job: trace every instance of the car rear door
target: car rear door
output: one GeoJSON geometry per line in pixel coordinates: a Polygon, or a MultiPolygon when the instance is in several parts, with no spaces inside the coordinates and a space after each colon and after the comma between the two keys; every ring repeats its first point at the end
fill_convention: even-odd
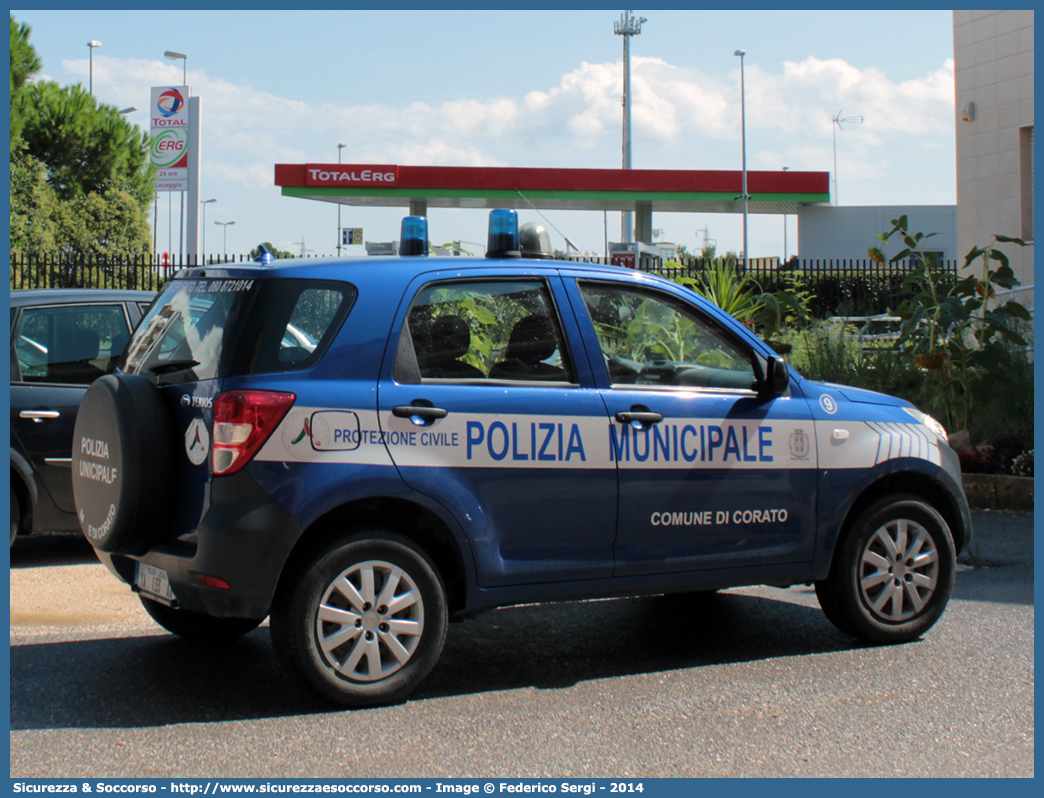
{"type": "Polygon", "coordinates": [[[399,315],[378,389],[380,434],[403,478],[411,487],[439,501],[454,514],[469,537],[475,557],[479,583],[483,587],[604,577],[611,575],[616,518],[616,469],[595,450],[604,443],[607,415],[584,356],[576,357],[578,329],[570,311],[562,315],[561,281],[552,270],[482,271],[462,277],[460,271],[427,273],[413,281],[399,315]]]}
{"type": "Polygon", "coordinates": [[[83,304],[44,305],[23,307],[16,314],[12,331],[10,402],[11,428],[15,444],[30,461],[41,483],[61,510],[74,513],[70,473],[72,440],[77,411],[88,386],[96,378],[110,371],[127,340],[131,325],[124,303],[114,301],[83,304]]]}

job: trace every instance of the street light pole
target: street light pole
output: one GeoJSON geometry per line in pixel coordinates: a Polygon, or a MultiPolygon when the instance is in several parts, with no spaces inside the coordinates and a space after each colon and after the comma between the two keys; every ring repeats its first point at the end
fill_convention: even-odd
{"type": "Polygon", "coordinates": [[[102,46],[100,41],[92,40],[87,43],[89,50],[89,93],[93,98],[93,49],[102,46]]]}
{"type": "Polygon", "coordinates": [[[832,119],[833,155],[834,175],[834,202],[835,206],[839,205],[837,174],[836,139],[836,129],[842,129],[841,123],[861,123],[865,120],[862,115],[841,118],[841,109],[832,119]]]}
{"type": "MultiPolygon", "coordinates": [[[[648,20],[643,17],[632,17],[630,9],[621,15],[619,22],[614,22],[614,34],[623,36],[623,122],[622,165],[623,169],[631,169],[631,117],[629,39],[641,33],[641,25],[648,20]]],[[[624,211],[621,220],[621,233],[623,242],[628,243],[632,242],[633,219],[633,211],[624,211]]]]}
{"type": "Polygon", "coordinates": [[[223,227],[223,260],[227,260],[227,226],[235,225],[236,221],[225,222],[215,221],[215,225],[219,225],[223,227]]]}
{"type": "MultiPolygon", "coordinates": [[[[784,252],[783,261],[784,265],[787,261],[787,215],[784,209],[783,218],[784,248],[784,252]]],[[[785,173],[790,168],[785,166],[781,168],[785,173]]]]}
{"type": "MultiPolygon", "coordinates": [[[[338,215],[337,220],[337,241],[336,248],[338,257],[340,256],[342,247],[341,243],[342,239],[341,220],[341,204],[338,199],[337,208],[338,215]]],[[[343,143],[339,143],[337,146],[338,154],[338,164],[341,164],[342,151],[347,145],[343,143]]]]}
{"type": "Polygon", "coordinates": [[[733,55],[740,57],[741,65],[741,128],[742,150],[742,189],[743,211],[743,246],[742,253],[744,269],[747,265],[748,255],[748,201],[746,151],[745,120],[745,84],[744,63],[745,51],[737,49],[733,55]]]}
{"type": "Polygon", "coordinates": [[[177,60],[183,60],[183,86],[187,86],[187,55],[182,53],[168,50],[164,54],[165,58],[176,61],[177,60]]]}
{"type": "Polygon", "coordinates": [[[205,223],[206,205],[212,203],[216,203],[217,199],[210,199],[208,200],[199,201],[202,207],[203,218],[202,233],[202,250],[201,254],[205,262],[206,255],[205,236],[205,223]]]}

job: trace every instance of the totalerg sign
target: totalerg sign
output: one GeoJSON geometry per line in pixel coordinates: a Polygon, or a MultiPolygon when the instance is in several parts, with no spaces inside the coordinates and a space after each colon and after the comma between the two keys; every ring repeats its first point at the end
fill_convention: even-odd
{"type": "Polygon", "coordinates": [[[394,185],[397,181],[398,167],[385,165],[358,165],[306,164],[306,186],[394,185]]]}

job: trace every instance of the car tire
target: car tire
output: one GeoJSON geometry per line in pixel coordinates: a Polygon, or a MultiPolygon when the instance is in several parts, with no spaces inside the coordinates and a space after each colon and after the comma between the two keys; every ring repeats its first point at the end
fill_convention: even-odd
{"type": "Polygon", "coordinates": [[[918,638],[934,625],[945,609],[953,588],[956,570],[955,548],[948,525],[935,509],[916,496],[895,496],[879,500],[864,510],[842,534],[828,578],[816,583],[817,596],[828,619],[843,632],[875,644],[903,643],[918,638]]]}
{"type": "Polygon", "coordinates": [[[183,638],[197,642],[212,643],[230,642],[250,632],[259,626],[263,619],[229,618],[220,618],[197,612],[172,607],[139,595],[140,601],[153,620],[169,632],[183,638]]]}
{"type": "Polygon", "coordinates": [[[153,384],[141,375],[105,375],[94,382],[87,391],[77,414],[72,455],[72,482],[75,504],[82,532],[95,548],[108,553],[140,555],[163,537],[173,517],[178,450],[175,444],[173,419],[163,397],[153,384]]]}
{"type": "Polygon", "coordinates": [[[12,482],[10,489],[10,505],[11,527],[11,544],[12,548],[21,526],[21,518],[22,516],[19,496],[12,482]]]}
{"type": "Polygon", "coordinates": [[[371,531],[343,538],[323,548],[293,579],[271,610],[272,641],[282,662],[308,685],[331,702],[350,707],[380,706],[402,700],[427,676],[439,658],[446,636],[448,613],[445,589],[437,570],[422,550],[406,538],[385,531],[371,531]]]}

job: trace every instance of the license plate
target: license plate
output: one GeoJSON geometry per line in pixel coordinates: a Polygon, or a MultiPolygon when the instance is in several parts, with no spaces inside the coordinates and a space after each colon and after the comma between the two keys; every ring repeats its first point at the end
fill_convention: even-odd
{"type": "Polygon", "coordinates": [[[137,567],[135,584],[140,590],[171,601],[176,598],[171,590],[167,571],[144,563],[138,562],[137,567]]]}

